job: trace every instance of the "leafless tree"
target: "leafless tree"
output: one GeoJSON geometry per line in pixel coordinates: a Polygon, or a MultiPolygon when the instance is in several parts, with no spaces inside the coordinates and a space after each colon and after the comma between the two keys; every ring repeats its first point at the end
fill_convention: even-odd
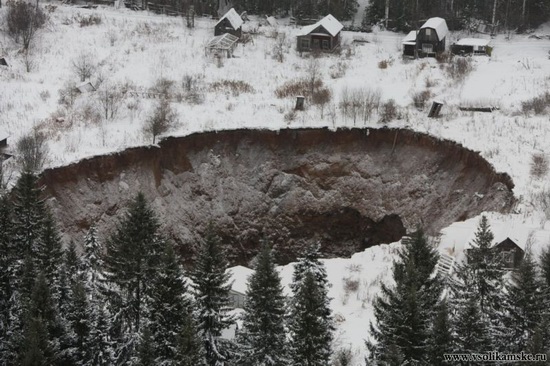
{"type": "Polygon", "coordinates": [[[22,137],[17,143],[16,149],[17,151],[17,157],[23,171],[37,173],[42,169],[47,159],[48,152],[46,142],[46,136],[42,133],[35,130],[28,135],[22,137]]]}
{"type": "Polygon", "coordinates": [[[124,96],[120,90],[119,85],[104,83],[101,87],[96,93],[98,100],[100,106],[105,120],[113,119],[117,113],[121,103],[124,96]]]}
{"type": "Polygon", "coordinates": [[[144,127],[144,132],[152,137],[152,143],[155,144],[157,136],[166,132],[171,129],[177,120],[177,115],[175,111],[171,108],[170,103],[167,99],[162,98],[155,107],[150,116],[146,119],[144,127]]]}
{"type": "Polygon", "coordinates": [[[8,32],[14,39],[17,43],[21,42],[25,50],[28,50],[37,33],[44,25],[47,19],[46,15],[38,5],[34,5],[25,1],[12,1],[14,0],[8,2],[7,22],[8,32]]]}

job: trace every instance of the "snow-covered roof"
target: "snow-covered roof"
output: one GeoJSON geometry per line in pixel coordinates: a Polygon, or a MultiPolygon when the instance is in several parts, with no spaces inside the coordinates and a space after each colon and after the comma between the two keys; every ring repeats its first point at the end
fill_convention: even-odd
{"type": "Polygon", "coordinates": [[[277,21],[273,16],[270,16],[266,18],[267,23],[272,27],[276,27],[278,26],[278,22],[277,21]]]}
{"type": "Polygon", "coordinates": [[[429,28],[434,29],[439,39],[440,40],[441,40],[446,36],[448,32],[448,28],[445,19],[439,17],[435,17],[429,19],[424,23],[420,29],[429,28]]]}
{"type": "Polygon", "coordinates": [[[205,48],[216,49],[220,49],[227,50],[231,48],[238,40],[239,39],[238,37],[228,33],[224,33],[224,34],[217,36],[213,37],[208,43],[205,48]]]}
{"type": "Polygon", "coordinates": [[[247,289],[248,279],[249,276],[254,273],[254,270],[243,266],[236,266],[227,269],[227,271],[231,277],[231,281],[233,281],[231,289],[236,292],[243,294],[245,294],[247,289]]]}
{"type": "Polygon", "coordinates": [[[316,23],[308,26],[303,27],[298,35],[307,35],[311,33],[320,26],[324,28],[331,36],[335,36],[343,29],[343,25],[333,16],[329,14],[322,19],[316,23]]]}
{"type": "Polygon", "coordinates": [[[238,13],[233,9],[235,8],[231,8],[225,15],[220,18],[220,19],[216,24],[216,26],[225,19],[228,19],[231,25],[234,29],[238,29],[244,23],[242,19],[238,13]]]}
{"type": "Polygon", "coordinates": [[[456,42],[455,44],[459,46],[486,46],[490,43],[490,39],[470,38],[463,38],[456,42]]]}
{"type": "Polygon", "coordinates": [[[410,31],[407,35],[403,40],[402,43],[405,44],[410,44],[415,45],[416,43],[416,39],[417,31],[410,31]]]}

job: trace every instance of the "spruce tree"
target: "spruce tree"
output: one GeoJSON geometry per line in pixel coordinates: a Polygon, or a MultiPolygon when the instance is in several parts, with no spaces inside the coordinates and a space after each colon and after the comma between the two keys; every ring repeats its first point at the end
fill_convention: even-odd
{"type": "Polygon", "coordinates": [[[156,364],[154,353],[154,349],[152,337],[150,330],[146,327],[144,327],[142,334],[141,340],[138,349],[138,353],[139,357],[138,366],[155,366],[156,364]]]}
{"type": "Polygon", "coordinates": [[[535,261],[531,257],[530,253],[527,252],[517,272],[513,274],[511,283],[507,285],[506,308],[504,323],[508,331],[505,333],[506,349],[510,352],[520,352],[526,349],[527,344],[533,336],[537,327],[542,321],[543,313],[547,307],[545,300],[543,289],[543,284],[540,279],[535,261]]]}
{"type": "Polygon", "coordinates": [[[285,299],[283,295],[281,281],[275,265],[271,250],[268,245],[264,244],[255,261],[254,272],[249,278],[243,317],[243,327],[239,334],[243,351],[241,365],[247,365],[284,366],[290,362],[286,356],[286,334],[284,325],[285,309],[285,299]]]}
{"type": "Polygon", "coordinates": [[[442,283],[439,277],[432,275],[438,260],[438,254],[428,243],[422,230],[417,230],[410,239],[404,240],[404,246],[398,255],[398,259],[393,266],[393,278],[396,286],[382,285],[381,294],[373,303],[376,322],[369,327],[373,341],[367,343],[370,353],[370,360],[374,362],[390,362],[397,353],[405,362],[413,364],[424,364],[428,362],[430,346],[430,336],[431,324],[435,316],[442,289],[442,283]]]}
{"type": "Polygon", "coordinates": [[[448,354],[453,352],[453,343],[452,326],[447,301],[443,300],[437,307],[437,309],[430,332],[430,337],[428,341],[429,363],[434,366],[445,365],[443,354],[448,354]]]}
{"type": "Polygon", "coordinates": [[[118,225],[114,233],[107,242],[105,262],[107,280],[110,288],[107,292],[112,319],[112,331],[117,341],[117,352],[120,363],[127,362],[135,355],[136,340],[138,339],[142,325],[145,319],[147,302],[150,297],[151,279],[155,278],[164,241],[156,215],[147,203],[143,194],[139,192],[136,197],[129,205],[128,212],[118,225]]]}
{"type": "Polygon", "coordinates": [[[329,365],[334,327],[332,321],[330,302],[328,295],[328,281],[325,266],[318,260],[319,244],[308,247],[294,268],[293,281],[291,285],[294,295],[290,305],[289,323],[290,337],[290,349],[291,365],[329,365]]]}
{"type": "Polygon", "coordinates": [[[0,364],[7,364],[5,345],[7,341],[7,333],[10,326],[10,299],[13,293],[14,280],[12,272],[15,262],[12,239],[13,231],[11,213],[11,205],[5,196],[0,197],[0,364]]]}
{"type": "MultiPolygon", "coordinates": [[[[148,322],[149,320],[148,330],[150,334],[155,356],[155,360],[157,364],[168,365],[176,364],[178,342],[178,338],[182,333],[190,318],[192,309],[188,294],[187,285],[184,280],[182,271],[171,244],[167,243],[161,261],[157,274],[153,282],[153,287],[149,307],[148,322]]],[[[200,348],[196,350],[188,350],[191,352],[200,353],[200,348]]]]}
{"type": "Polygon", "coordinates": [[[198,329],[192,317],[192,313],[185,317],[185,322],[180,332],[177,337],[176,362],[178,366],[201,366],[206,364],[202,340],[199,335],[198,329]]]}
{"type": "Polygon", "coordinates": [[[222,330],[229,327],[235,320],[228,314],[229,308],[230,275],[226,273],[227,263],[225,254],[221,247],[220,239],[214,232],[214,227],[210,223],[205,236],[204,241],[198,251],[194,270],[191,275],[197,308],[196,314],[197,324],[204,346],[206,361],[208,366],[215,366],[221,364],[230,358],[229,349],[220,338],[222,330]]]}
{"type": "Polygon", "coordinates": [[[86,366],[108,366],[116,364],[116,360],[114,352],[114,347],[109,332],[109,328],[108,317],[104,308],[104,305],[97,302],[92,301],[91,320],[91,325],[89,337],[87,359],[86,366]]]}

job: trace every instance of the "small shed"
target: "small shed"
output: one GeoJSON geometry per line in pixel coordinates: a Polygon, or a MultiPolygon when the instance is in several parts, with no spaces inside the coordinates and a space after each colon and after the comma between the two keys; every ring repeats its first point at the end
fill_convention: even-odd
{"type": "Polygon", "coordinates": [[[458,41],[451,46],[451,52],[456,55],[491,55],[492,48],[490,45],[490,39],[470,38],[463,38],[458,41]]]}
{"type": "Polygon", "coordinates": [[[525,255],[525,251],[513,240],[508,237],[499,243],[494,245],[493,249],[497,251],[501,256],[504,269],[509,270],[513,270],[518,269],[525,255]]]}
{"type": "Polygon", "coordinates": [[[79,92],[81,93],[92,92],[96,90],[94,86],[89,82],[84,82],[76,87],[79,92]]]}
{"type": "Polygon", "coordinates": [[[9,66],[5,57],[0,57],[0,66],[9,66]]]}
{"type": "Polygon", "coordinates": [[[403,56],[406,57],[415,57],[415,53],[416,41],[417,31],[414,31],[414,30],[409,32],[402,42],[402,46],[403,56]]]}
{"type": "Polygon", "coordinates": [[[234,8],[232,8],[223,16],[222,16],[215,26],[215,36],[222,35],[226,33],[231,34],[239,38],[242,36],[242,24],[244,23],[240,15],[236,12],[234,8]]]}
{"type": "Polygon", "coordinates": [[[316,50],[325,51],[330,51],[337,47],[340,43],[340,35],[343,25],[333,16],[329,14],[315,24],[303,27],[297,37],[297,49],[299,52],[316,50]]]}
{"type": "Polygon", "coordinates": [[[439,17],[435,17],[427,20],[419,30],[416,39],[417,50],[419,56],[435,56],[436,53],[445,51],[446,47],[446,37],[448,33],[448,28],[445,19],[439,17]]]}

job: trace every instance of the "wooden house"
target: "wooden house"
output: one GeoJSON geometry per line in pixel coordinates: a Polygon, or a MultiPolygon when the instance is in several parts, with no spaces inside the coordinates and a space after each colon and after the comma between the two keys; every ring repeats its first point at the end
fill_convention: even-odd
{"type": "Polygon", "coordinates": [[[222,35],[226,33],[231,34],[239,38],[242,36],[242,27],[243,21],[239,14],[232,7],[225,15],[221,17],[217,23],[216,23],[214,32],[216,36],[222,35]]]}
{"type": "Polygon", "coordinates": [[[228,269],[227,271],[230,276],[231,282],[231,288],[229,292],[230,306],[236,308],[243,308],[245,304],[246,300],[246,294],[248,282],[248,278],[254,273],[254,270],[248,268],[243,266],[236,266],[228,269]]]}
{"type": "Polygon", "coordinates": [[[451,52],[456,55],[491,55],[492,48],[490,45],[490,40],[486,39],[472,38],[463,38],[458,41],[451,46],[451,52]]]}
{"type": "Polygon", "coordinates": [[[518,269],[525,255],[525,252],[516,242],[509,238],[506,239],[497,244],[493,246],[493,250],[497,251],[501,256],[503,265],[503,269],[509,270],[513,270],[518,269]]]}
{"type": "Polygon", "coordinates": [[[414,30],[409,32],[407,36],[403,39],[402,43],[402,47],[403,57],[415,57],[416,39],[417,31],[414,30]]]}
{"type": "Polygon", "coordinates": [[[446,37],[448,33],[448,28],[445,19],[436,17],[427,20],[418,31],[416,35],[416,44],[418,56],[422,57],[429,56],[433,56],[437,53],[445,51],[446,47],[446,37]]]}
{"type": "Polygon", "coordinates": [[[333,16],[329,14],[319,21],[314,24],[303,27],[297,37],[297,50],[300,52],[305,52],[318,50],[328,52],[340,45],[340,35],[343,25],[333,16]]]}

